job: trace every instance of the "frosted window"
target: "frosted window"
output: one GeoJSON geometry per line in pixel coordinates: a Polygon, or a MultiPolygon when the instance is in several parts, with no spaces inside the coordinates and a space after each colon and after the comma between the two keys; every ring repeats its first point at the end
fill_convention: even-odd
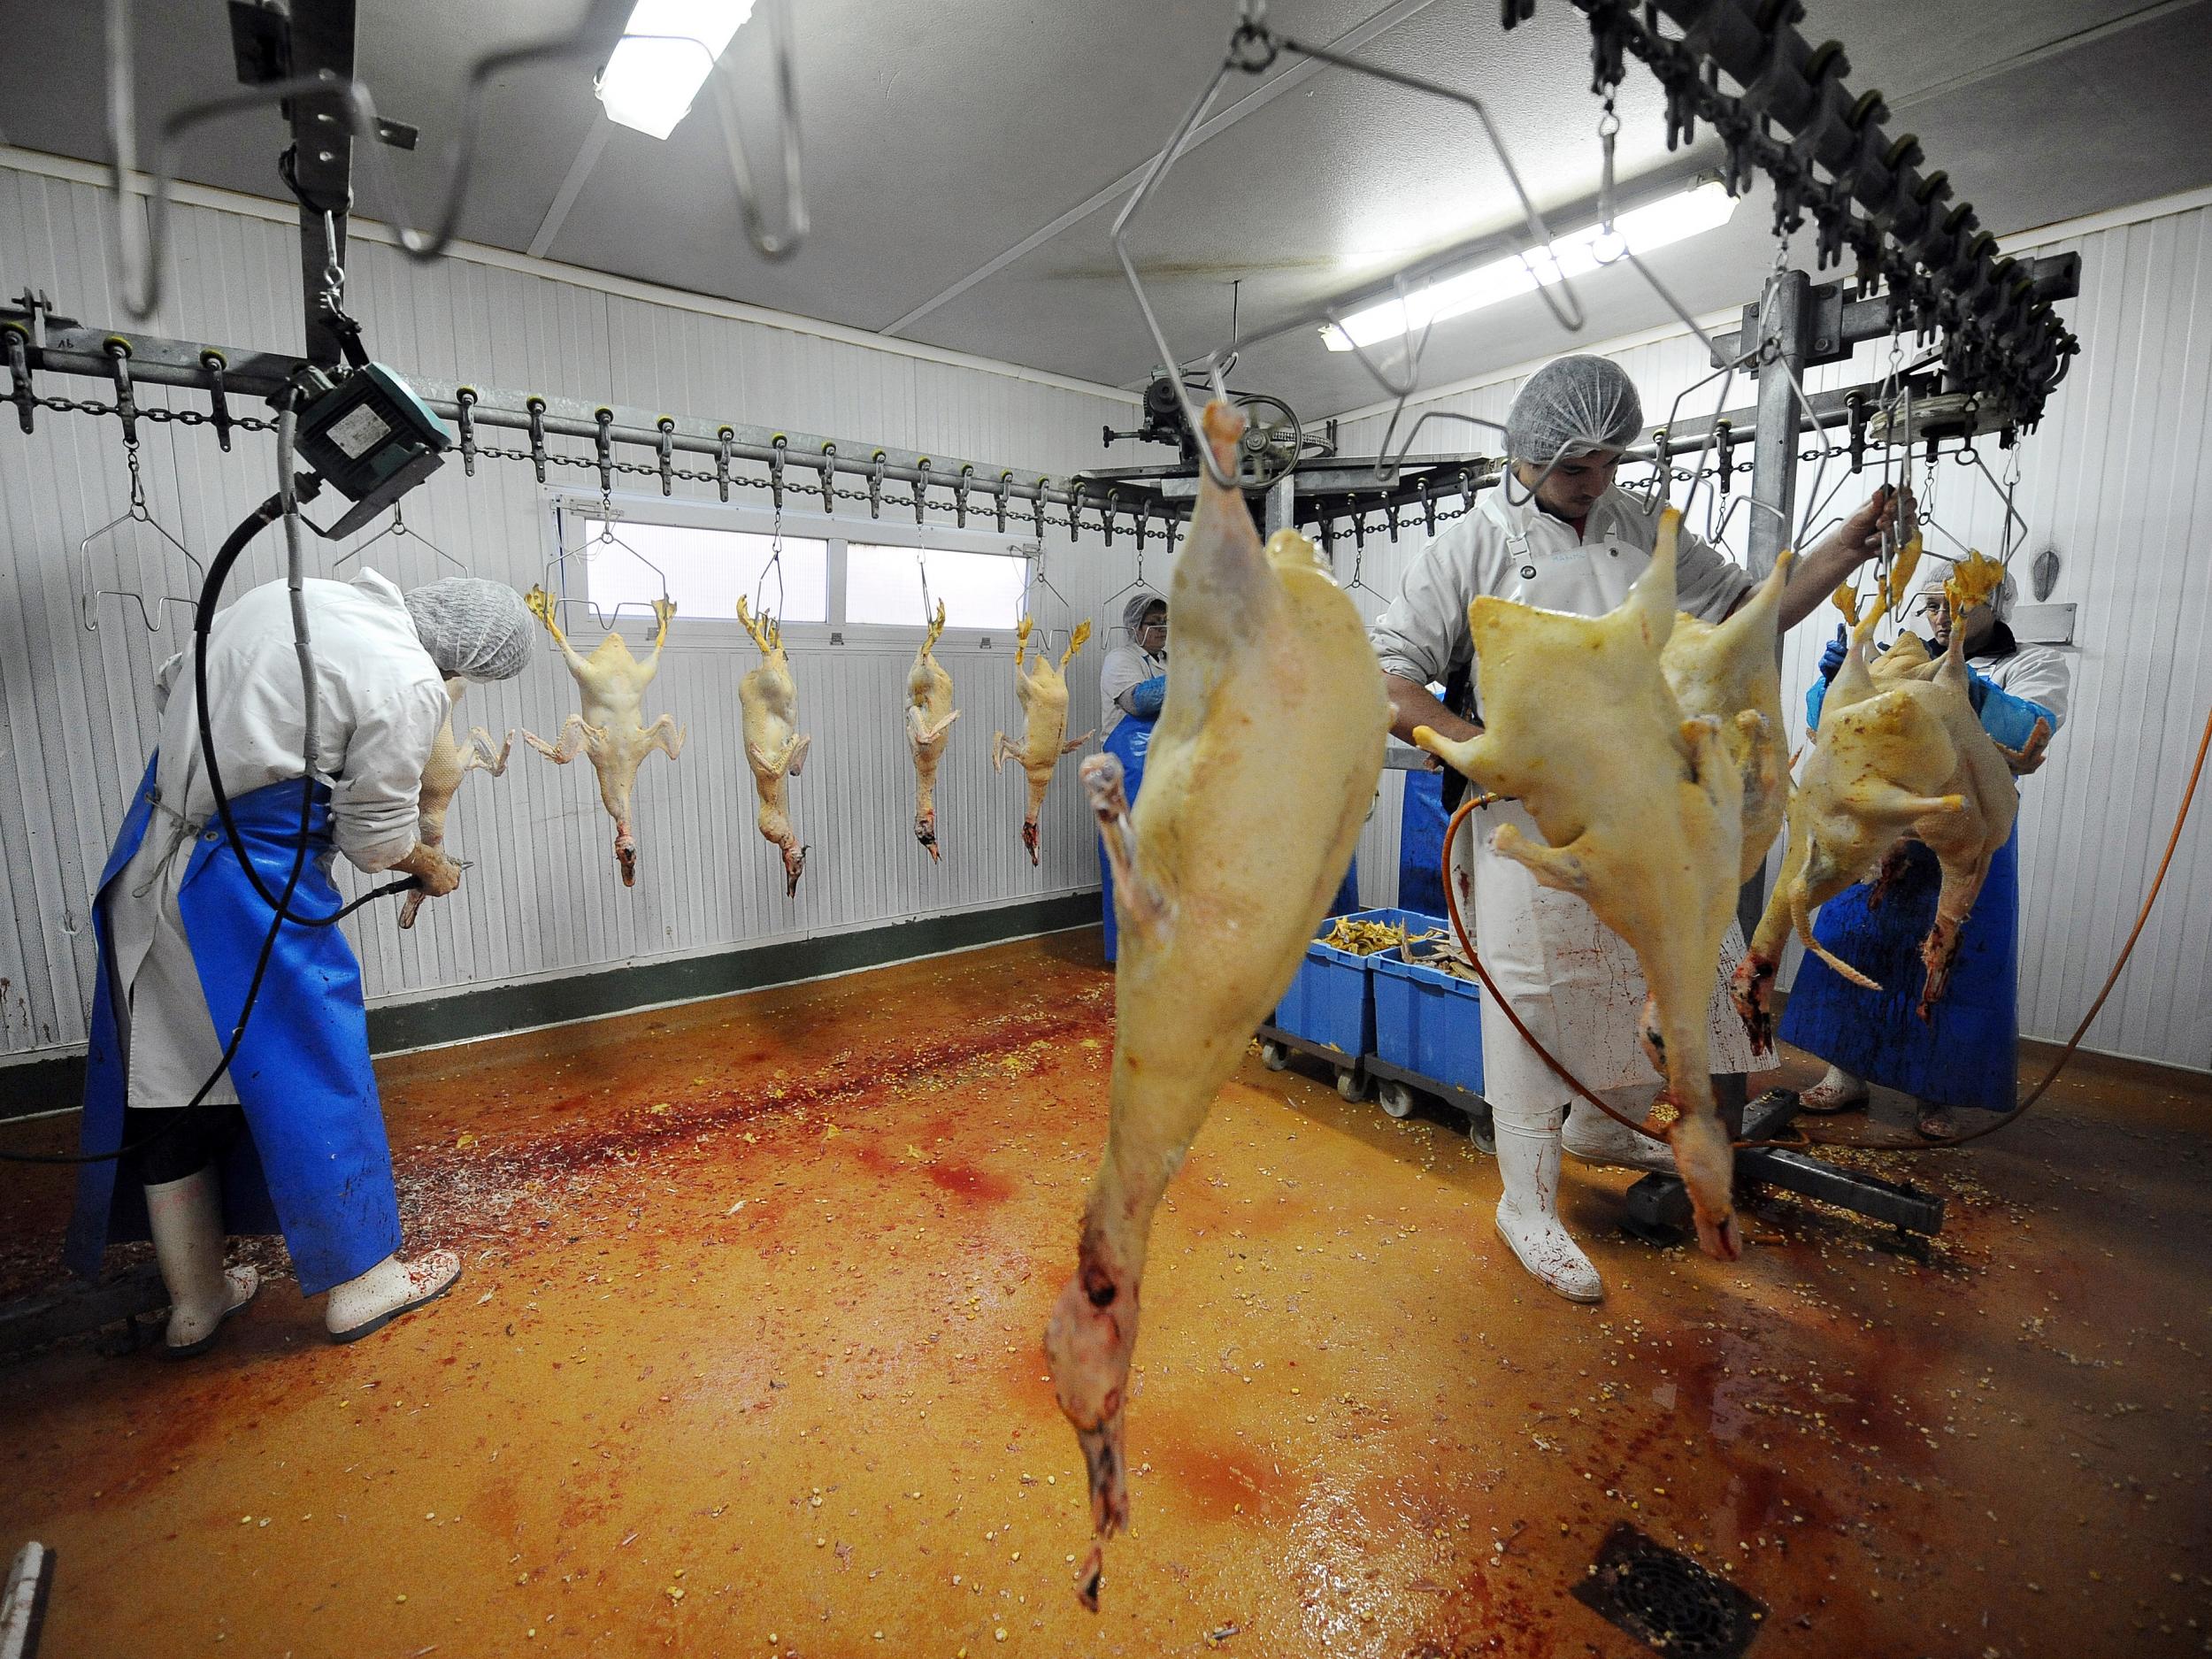
{"type": "Polygon", "coordinates": [[[923,564],[926,560],[928,600],[945,603],[948,626],[957,629],[1010,629],[1018,623],[1027,560],[1016,556],[854,543],[848,549],[846,619],[854,624],[877,624],[918,627],[925,626],[923,564]]]}
{"type": "Polygon", "coordinates": [[[762,578],[771,558],[772,541],[767,535],[717,529],[618,520],[612,526],[613,541],[600,541],[603,521],[585,518],[569,526],[569,592],[585,591],[602,614],[611,616],[619,603],[639,614],[664,591],[676,602],[680,618],[733,620],[740,595],[789,621],[821,623],[827,619],[826,541],[785,537],[780,565],[780,603],[778,575],[769,572],[762,593],[762,578]],[[585,555],[582,577],[576,575],[580,549],[585,555]]]}

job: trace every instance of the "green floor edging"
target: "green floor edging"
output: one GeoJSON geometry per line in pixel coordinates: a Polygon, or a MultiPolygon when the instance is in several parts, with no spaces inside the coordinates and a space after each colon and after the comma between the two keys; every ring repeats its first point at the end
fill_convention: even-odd
{"type": "MultiPolygon", "coordinates": [[[[863,931],[767,943],[710,956],[585,972],[556,979],[469,991],[368,1011],[369,1046],[375,1054],[494,1037],[519,1030],[615,1014],[649,1006],[699,1000],[1094,924],[1100,919],[1098,894],[1089,892],[909,921],[863,931]]],[[[84,1056],[72,1056],[0,1069],[0,1119],[74,1105],[83,1091],[84,1056]]]]}

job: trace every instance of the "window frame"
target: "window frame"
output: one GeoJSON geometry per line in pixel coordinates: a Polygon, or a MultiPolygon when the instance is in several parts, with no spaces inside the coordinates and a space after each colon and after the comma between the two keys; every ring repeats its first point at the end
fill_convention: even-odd
{"type": "MultiPolygon", "coordinates": [[[[1005,533],[931,523],[916,526],[888,516],[864,520],[791,504],[798,487],[788,484],[781,528],[786,537],[825,541],[826,622],[789,622],[785,634],[794,644],[910,645],[926,631],[919,618],[913,624],[851,623],[847,618],[849,543],[1010,557],[1030,564],[1041,550],[1033,534],[1017,534],[1011,527],[1005,533]]],[[[618,515],[617,535],[623,522],[764,535],[773,534],[777,516],[770,507],[616,490],[610,500],[618,515]]],[[[587,523],[598,519],[603,499],[597,491],[547,486],[543,488],[545,563],[549,567],[562,549],[570,516],[587,523]]],[[[728,649],[747,639],[739,619],[680,611],[672,625],[668,648],[728,649]]],[[[1010,637],[1014,628],[966,628],[949,626],[943,638],[967,647],[1010,637]]],[[[557,598],[584,603],[589,595],[574,594],[565,584],[557,598]]],[[[972,496],[972,513],[990,514],[989,498],[979,508],[972,496]]]]}

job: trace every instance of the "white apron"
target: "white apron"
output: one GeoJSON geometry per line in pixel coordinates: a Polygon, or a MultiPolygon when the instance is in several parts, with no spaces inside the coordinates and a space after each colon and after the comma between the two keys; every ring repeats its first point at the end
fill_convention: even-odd
{"type": "MultiPolygon", "coordinates": [[[[1475,943],[1492,978],[1527,1026],[1577,1079],[1594,1092],[1639,1087],[1655,1088],[1662,1079],[1644,1052],[1639,1033],[1647,987],[1635,952],[1578,896],[1540,885],[1526,867],[1490,849],[1490,836],[1505,822],[1540,842],[1535,823],[1517,803],[1498,802],[1472,812],[1451,850],[1455,887],[1472,879],[1475,943]]],[[[1521,1037],[1494,998],[1481,1002],[1484,1094],[1510,1113],[1564,1107],[1573,1094],[1521,1037]]],[[[1747,1073],[1778,1066],[1777,1056],[1756,1056],[1727,993],[1727,981],[1745,952],[1740,927],[1732,920],[1723,944],[1709,1015],[1712,1073],[1747,1073]]]]}

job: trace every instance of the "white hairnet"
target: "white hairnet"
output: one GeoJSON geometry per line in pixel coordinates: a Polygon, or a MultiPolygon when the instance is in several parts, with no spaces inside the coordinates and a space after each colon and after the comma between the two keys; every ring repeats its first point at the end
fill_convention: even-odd
{"type": "Polygon", "coordinates": [[[1546,466],[1558,459],[1594,451],[1625,449],[1642,430],[1640,399],[1632,380],[1618,365],[1608,358],[1579,354],[1556,358],[1534,373],[1517,394],[1505,421],[1509,457],[1546,466]]]}
{"type": "Polygon", "coordinates": [[[462,676],[479,680],[501,680],[518,676],[526,664],[533,617],[519,595],[504,584],[475,578],[450,578],[407,591],[403,597],[422,643],[442,676],[462,676]]]}
{"type": "Polygon", "coordinates": [[[1155,606],[1166,607],[1166,601],[1158,595],[1141,589],[1133,595],[1125,606],[1123,626],[1133,636],[1141,628],[1146,613],[1155,606]]]}

